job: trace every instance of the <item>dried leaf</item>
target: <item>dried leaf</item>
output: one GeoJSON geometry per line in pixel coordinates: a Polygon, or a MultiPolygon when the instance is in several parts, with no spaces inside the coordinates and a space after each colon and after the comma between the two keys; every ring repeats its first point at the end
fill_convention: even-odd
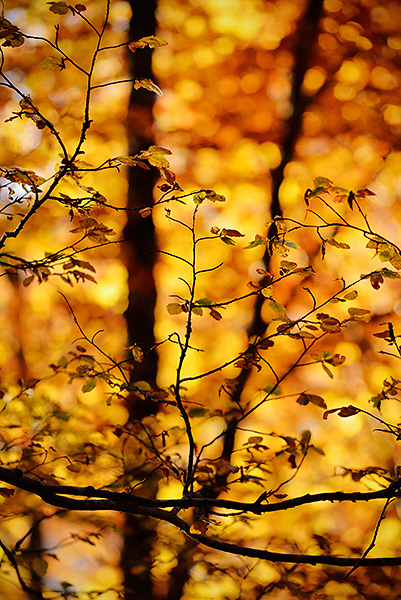
{"type": "Polygon", "coordinates": [[[325,409],[327,408],[327,406],[323,398],[317,395],[305,393],[301,393],[297,400],[297,403],[301,405],[306,405],[310,403],[325,409]]]}
{"type": "Polygon", "coordinates": [[[217,311],[215,309],[211,309],[209,312],[210,316],[214,319],[218,321],[222,319],[222,315],[217,311]]]}
{"type": "Polygon", "coordinates": [[[338,416],[345,418],[359,413],[360,411],[361,410],[351,405],[348,406],[339,408],[330,409],[323,414],[323,419],[327,419],[329,415],[330,414],[334,413],[338,413],[338,416]]]}
{"type": "Polygon", "coordinates": [[[34,275],[31,275],[24,279],[23,282],[22,281],[24,287],[28,287],[33,281],[34,279],[34,275]]]}
{"type": "Polygon", "coordinates": [[[240,237],[244,237],[244,234],[242,234],[237,230],[233,229],[229,229],[223,228],[221,231],[221,235],[223,236],[240,237]]]}

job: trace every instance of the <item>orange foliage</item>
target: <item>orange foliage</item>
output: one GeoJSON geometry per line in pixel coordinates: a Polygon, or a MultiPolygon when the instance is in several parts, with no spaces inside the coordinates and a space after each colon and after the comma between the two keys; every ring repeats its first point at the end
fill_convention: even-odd
{"type": "MultiPolygon", "coordinates": [[[[142,485],[157,472],[157,507],[159,520],[151,573],[160,598],[166,597],[166,582],[180,566],[187,582],[182,597],[261,598],[279,588],[287,596],[347,597],[372,593],[362,567],[345,582],[332,567],[289,569],[286,563],[265,562],[258,554],[222,553],[218,546],[189,546],[188,536],[207,545],[208,540],[296,556],[340,556],[355,562],[374,541],[371,556],[399,557],[400,523],[396,507],[380,494],[399,473],[399,321],[400,212],[397,200],[400,176],[400,8],[395,2],[325,0],[311,54],[294,101],[300,62],[294,48],[304,51],[309,39],[302,28],[309,7],[320,2],[236,0],[229,1],[158,0],[159,36],[130,41],[130,51],[153,47],[157,84],[150,79],[126,81],[126,32],[130,15],[127,2],[112,2],[107,26],[101,34],[107,2],[90,1],[70,7],[65,2],[7,2],[0,32],[3,40],[0,158],[2,231],[7,253],[2,255],[0,360],[2,365],[1,417],[2,465],[48,484],[82,486],[87,502],[110,501],[106,508],[124,512],[119,503],[141,495],[142,485]],[[156,327],[160,364],[157,389],[135,378],[135,368],[149,349],[127,344],[123,313],[127,305],[127,275],[117,244],[124,226],[127,185],[121,169],[157,168],[161,178],[154,207],[142,206],[140,216],[154,219],[162,252],[155,269],[159,289],[156,327]],[[155,108],[156,145],[127,157],[125,129],[126,108],[131,86],[160,95],[155,108]],[[269,515],[262,507],[306,494],[348,492],[377,491],[375,502],[313,504],[269,515]],[[157,414],[129,424],[125,401],[129,394],[164,407],[157,414]],[[257,297],[266,328],[247,339],[257,297]],[[272,220],[270,209],[276,185],[282,218],[272,220]],[[191,500],[177,507],[182,523],[160,501],[191,500]],[[58,188],[41,206],[38,200],[62,172],[58,188]],[[228,457],[225,453],[226,431],[235,428],[235,443],[228,457]],[[237,390],[244,372],[246,383],[238,399],[237,390]],[[29,215],[21,232],[10,236],[29,215]]],[[[14,553],[38,514],[46,518],[42,530],[46,546],[56,546],[61,568],[47,551],[35,557],[29,573],[46,574],[69,596],[76,558],[60,545],[64,536],[84,549],[85,568],[73,581],[79,599],[92,589],[113,600],[120,594],[118,514],[87,512],[84,519],[55,517],[56,508],[23,491],[1,490],[2,540],[14,553]]],[[[397,577],[390,568],[375,570],[379,597],[390,597],[389,579],[397,577]]],[[[15,569],[1,584],[5,597],[16,580],[15,569]]],[[[51,489],[61,508],[65,495],[51,489]]]]}

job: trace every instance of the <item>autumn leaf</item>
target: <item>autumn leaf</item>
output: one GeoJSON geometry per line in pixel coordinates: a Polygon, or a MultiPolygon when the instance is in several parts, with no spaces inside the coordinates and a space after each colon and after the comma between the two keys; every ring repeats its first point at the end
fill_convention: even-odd
{"type": "Polygon", "coordinates": [[[271,310],[277,315],[280,317],[284,317],[286,314],[286,309],[283,305],[272,299],[272,300],[269,301],[268,305],[271,310]]]}
{"type": "Polygon", "coordinates": [[[228,245],[236,245],[236,244],[235,240],[234,240],[229,237],[225,236],[221,236],[219,239],[224,243],[228,245]]]}
{"type": "Polygon", "coordinates": [[[341,324],[338,319],[322,313],[317,315],[317,318],[321,321],[320,326],[322,330],[328,333],[338,333],[341,329],[341,324]]]}
{"type": "Polygon", "coordinates": [[[63,66],[61,61],[57,58],[53,57],[46,57],[40,64],[41,68],[47,70],[53,70],[59,67],[63,66]]]}
{"type": "Polygon", "coordinates": [[[130,347],[133,357],[136,363],[137,362],[142,362],[144,357],[144,353],[142,349],[136,344],[134,344],[134,345],[130,347]]]}
{"type": "Polygon", "coordinates": [[[128,48],[133,52],[140,48],[148,47],[153,48],[164,46],[169,44],[167,42],[158,36],[152,35],[151,36],[147,36],[140,39],[136,41],[133,41],[128,44],[128,48]]]}
{"type": "Polygon", "coordinates": [[[176,178],[175,173],[165,167],[160,167],[159,169],[159,173],[161,177],[167,181],[170,185],[174,185],[175,184],[176,178]]]}
{"type": "Polygon", "coordinates": [[[272,298],[274,291],[272,287],[268,286],[259,291],[265,298],[272,298]]]}
{"type": "Polygon", "coordinates": [[[324,187],[322,188],[326,189],[331,187],[333,182],[329,179],[325,177],[316,177],[313,182],[315,189],[319,187],[324,187]]]}
{"type": "Polygon", "coordinates": [[[56,2],[52,1],[46,3],[50,5],[50,6],[49,10],[55,14],[64,15],[68,13],[68,6],[65,1],[60,1],[56,2]]]}
{"type": "Polygon", "coordinates": [[[146,218],[146,217],[151,215],[152,213],[152,209],[151,207],[147,207],[143,209],[141,209],[140,208],[139,213],[142,218],[146,218]]]}
{"type": "Polygon", "coordinates": [[[194,407],[189,410],[188,413],[191,418],[198,418],[205,417],[210,411],[210,409],[205,407],[194,407]]]}
{"type": "Polygon", "coordinates": [[[211,306],[215,303],[214,302],[212,299],[205,297],[197,300],[196,299],[196,304],[200,306],[211,306]]]}
{"type": "Polygon", "coordinates": [[[193,523],[190,527],[190,533],[193,534],[205,534],[207,531],[207,524],[204,520],[200,520],[193,523]]]}
{"type": "Polygon", "coordinates": [[[327,411],[323,414],[323,419],[327,419],[329,415],[334,413],[338,413],[338,416],[345,418],[352,416],[359,413],[360,411],[361,410],[351,405],[347,406],[331,409],[327,411]]]}
{"type": "Polygon", "coordinates": [[[238,230],[232,229],[228,229],[224,228],[221,230],[221,234],[222,236],[237,237],[244,237],[244,234],[241,234],[238,230]]]}
{"type": "Polygon", "coordinates": [[[354,300],[358,295],[357,289],[352,291],[344,295],[344,299],[347,300],[354,300]]]}
{"type": "Polygon", "coordinates": [[[17,26],[13,25],[10,21],[4,18],[4,16],[0,18],[0,39],[5,39],[6,41],[1,46],[19,47],[25,43],[25,39],[22,33],[17,26]]]}
{"type": "Polygon", "coordinates": [[[350,317],[354,320],[366,320],[367,315],[369,315],[371,311],[370,310],[353,307],[348,308],[348,310],[350,317]]]}
{"type": "Polygon", "coordinates": [[[226,199],[225,196],[216,193],[216,192],[212,190],[208,190],[206,191],[205,192],[205,199],[209,200],[212,202],[225,202],[226,199]]]}
{"type": "Polygon", "coordinates": [[[310,403],[311,403],[322,408],[327,408],[327,406],[323,398],[320,396],[313,394],[309,394],[304,392],[298,397],[297,402],[301,405],[306,405],[310,403]]]}
{"type": "Polygon", "coordinates": [[[136,166],[138,162],[138,156],[119,156],[109,160],[110,164],[118,164],[130,166],[136,166]]]}
{"type": "Polygon", "coordinates": [[[346,361],[346,357],[345,356],[338,353],[336,353],[332,355],[332,356],[325,359],[325,362],[328,363],[333,366],[337,366],[342,365],[346,361]]]}
{"type": "Polygon", "coordinates": [[[97,383],[97,379],[96,377],[92,377],[85,382],[81,388],[82,392],[87,393],[91,391],[96,388],[97,383]]]}
{"type": "Polygon", "coordinates": [[[164,96],[162,91],[152,80],[148,78],[144,78],[144,79],[135,80],[134,83],[134,87],[136,90],[140,88],[143,88],[153,92],[160,96],[164,96]]]}
{"type": "Polygon", "coordinates": [[[258,234],[254,237],[256,238],[246,246],[245,245],[244,249],[249,249],[257,247],[261,245],[266,245],[267,241],[267,238],[258,234]]]}
{"type": "Polygon", "coordinates": [[[347,243],[341,242],[339,242],[333,238],[327,240],[327,243],[334,247],[344,249],[350,249],[350,247],[347,243]]]}
{"type": "Polygon", "coordinates": [[[164,168],[169,167],[169,162],[163,155],[159,154],[154,154],[148,158],[147,159],[149,163],[153,166],[160,168],[164,168]]]}
{"type": "Polygon", "coordinates": [[[34,279],[34,275],[32,275],[25,278],[22,283],[24,287],[28,287],[33,281],[34,279]]]}
{"type": "Polygon", "coordinates": [[[169,314],[172,315],[176,315],[181,313],[182,311],[183,313],[182,305],[177,303],[168,303],[166,307],[169,314]]]}
{"type": "Polygon", "coordinates": [[[46,179],[36,174],[34,171],[20,168],[12,168],[8,169],[0,167],[0,176],[9,181],[20,184],[26,189],[28,188],[36,190],[39,189],[36,187],[45,183],[46,179]]]}
{"type": "Polygon", "coordinates": [[[218,321],[222,319],[222,315],[216,310],[214,309],[210,309],[209,313],[210,315],[213,319],[218,321]]]}

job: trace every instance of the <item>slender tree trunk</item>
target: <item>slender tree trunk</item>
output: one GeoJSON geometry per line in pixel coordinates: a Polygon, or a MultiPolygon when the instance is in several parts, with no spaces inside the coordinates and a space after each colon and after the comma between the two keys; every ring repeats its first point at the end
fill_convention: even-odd
{"type": "MultiPolygon", "coordinates": [[[[125,263],[128,271],[129,301],[125,315],[128,329],[129,344],[138,344],[145,352],[143,363],[136,363],[134,374],[135,380],[144,380],[152,384],[156,382],[157,366],[157,355],[155,350],[148,351],[154,346],[154,311],[156,295],[153,273],[157,247],[154,227],[151,217],[141,218],[136,208],[152,205],[153,201],[153,190],[156,177],[155,170],[148,171],[140,168],[131,168],[129,172],[128,209],[128,221],[124,232],[125,246],[125,263]]],[[[124,576],[125,600],[152,600],[153,594],[150,568],[152,560],[151,552],[155,535],[153,522],[148,519],[127,514],[124,535],[124,544],[121,564],[124,576]]],[[[154,94],[144,89],[133,90],[129,102],[127,129],[130,155],[135,154],[153,144],[153,113],[154,94]]],[[[137,40],[145,36],[154,35],[156,27],[155,11],[156,7],[156,0],[130,0],[132,15],[129,34],[130,40],[137,40]]],[[[145,78],[152,78],[151,51],[147,48],[129,54],[131,77],[136,79],[145,78]]],[[[138,400],[132,395],[128,400],[131,421],[140,419],[156,410],[155,406],[138,400]]],[[[151,497],[156,491],[149,485],[146,490],[140,492],[151,497]]]]}

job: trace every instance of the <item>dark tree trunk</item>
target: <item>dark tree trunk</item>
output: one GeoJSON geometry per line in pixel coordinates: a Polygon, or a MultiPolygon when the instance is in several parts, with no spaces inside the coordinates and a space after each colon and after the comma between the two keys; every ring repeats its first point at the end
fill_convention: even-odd
{"type": "MultiPolygon", "coordinates": [[[[130,168],[129,172],[128,211],[128,219],[124,234],[126,242],[124,246],[125,262],[128,272],[129,292],[129,303],[125,314],[129,340],[129,344],[138,344],[146,354],[142,363],[136,363],[133,375],[134,380],[144,380],[152,384],[156,382],[157,368],[157,353],[153,350],[149,351],[154,345],[154,310],[156,299],[155,284],[153,274],[157,245],[152,217],[142,218],[136,209],[152,204],[156,173],[154,169],[149,171],[139,168],[130,168]]],[[[154,525],[149,519],[127,515],[124,534],[124,544],[121,564],[124,576],[125,600],[150,600],[154,597],[150,570],[152,559],[151,552],[155,535],[154,525]]],[[[153,114],[154,94],[144,89],[133,90],[129,102],[127,129],[130,156],[153,145],[153,114]]],[[[155,12],[157,0],[130,0],[132,12],[129,35],[129,40],[137,40],[143,37],[155,34],[156,24],[155,12]]],[[[145,48],[129,54],[131,78],[152,78],[151,49],[145,48]]],[[[131,421],[140,419],[156,410],[155,405],[138,400],[132,395],[128,400],[131,421]]],[[[149,484],[147,489],[140,492],[151,497],[155,491],[149,484]]]]}

